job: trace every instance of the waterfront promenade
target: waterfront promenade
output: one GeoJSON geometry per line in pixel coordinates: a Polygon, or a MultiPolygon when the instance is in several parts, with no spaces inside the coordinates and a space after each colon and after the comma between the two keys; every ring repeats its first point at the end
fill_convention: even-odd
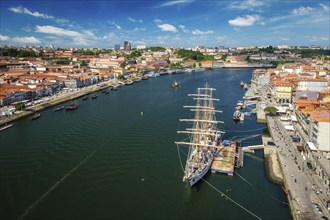
{"type": "Polygon", "coordinates": [[[305,163],[299,152],[284,128],[281,123],[278,116],[267,116],[268,127],[274,142],[278,150],[278,157],[281,169],[282,169],[284,179],[284,186],[288,191],[288,197],[291,209],[292,215],[294,219],[315,219],[316,217],[329,216],[326,208],[323,204],[323,201],[319,199],[319,195],[313,190],[314,184],[313,178],[305,167],[305,163]],[[315,204],[321,205],[323,211],[319,212],[315,209],[315,204]]]}
{"type": "Polygon", "coordinates": [[[49,100],[40,103],[32,106],[28,107],[21,111],[16,111],[15,114],[5,117],[6,116],[0,117],[0,126],[14,121],[21,118],[26,117],[33,114],[37,111],[41,111],[42,110],[62,103],[68,101],[73,100],[88,94],[111,87],[112,86],[117,86],[121,83],[118,80],[114,79],[113,80],[102,82],[103,86],[96,84],[86,87],[84,87],[74,91],[68,91],[57,94],[54,95],[49,97],[49,100]]]}

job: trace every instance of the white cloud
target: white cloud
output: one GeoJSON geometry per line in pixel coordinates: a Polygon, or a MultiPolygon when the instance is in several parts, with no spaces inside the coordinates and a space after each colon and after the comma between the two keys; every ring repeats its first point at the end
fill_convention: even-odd
{"type": "Polygon", "coordinates": [[[66,19],[65,19],[56,19],[56,22],[59,23],[66,23],[70,21],[66,19]]]}
{"type": "Polygon", "coordinates": [[[189,31],[184,25],[180,25],[178,26],[183,32],[188,33],[189,31]]]}
{"type": "Polygon", "coordinates": [[[188,4],[193,2],[196,0],[171,0],[173,1],[168,1],[158,6],[159,7],[166,7],[176,5],[188,4]]]}
{"type": "Polygon", "coordinates": [[[259,8],[264,7],[269,4],[266,2],[268,1],[258,0],[247,0],[243,1],[232,1],[228,6],[229,9],[244,10],[254,10],[259,8]]]}
{"type": "Polygon", "coordinates": [[[143,21],[141,19],[139,20],[134,19],[130,17],[128,17],[128,20],[135,23],[143,23],[143,21]]]}
{"type": "Polygon", "coordinates": [[[77,37],[83,36],[82,35],[82,34],[76,31],[73,31],[57,27],[48,25],[42,26],[37,25],[36,28],[36,32],[41,33],[49,34],[53,34],[59,36],[77,37]]]}
{"type": "Polygon", "coordinates": [[[158,26],[158,28],[159,28],[163,31],[176,32],[177,32],[177,31],[176,27],[170,24],[161,24],[156,26],[158,26]]]}
{"type": "Polygon", "coordinates": [[[27,14],[35,17],[39,17],[47,19],[54,19],[54,17],[50,15],[45,14],[38,12],[32,12],[28,9],[21,6],[17,6],[19,7],[13,7],[9,8],[9,10],[15,13],[22,14],[27,14]]]}
{"type": "Polygon", "coordinates": [[[23,44],[40,44],[41,42],[41,41],[33,36],[29,36],[31,37],[16,37],[12,38],[12,41],[16,43],[23,44]]]}
{"type": "Polygon", "coordinates": [[[325,11],[329,12],[330,10],[330,6],[329,5],[325,5],[321,3],[319,4],[325,11]]]}
{"type": "Polygon", "coordinates": [[[14,37],[12,38],[8,36],[2,35],[0,33],[0,40],[1,42],[5,42],[11,44],[19,44],[23,45],[34,44],[41,44],[41,41],[33,36],[18,37],[14,37]]]}
{"type": "Polygon", "coordinates": [[[22,27],[21,29],[26,32],[31,32],[32,30],[29,24],[25,27],[22,27]]]}
{"type": "Polygon", "coordinates": [[[154,23],[161,23],[164,22],[160,19],[154,19],[154,23]]]}
{"type": "Polygon", "coordinates": [[[293,10],[292,13],[294,15],[305,15],[310,14],[313,10],[313,8],[309,7],[304,7],[302,6],[298,8],[293,10]]]}
{"type": "Polygon", "coordinates": [[[90,45],[90,41],[93,40],[97,39],[97,38],[92,31],[88,30],[84,30],[80,32],[70,30],[57,27],[48,25],[42,26],[37,25],[36,28],[36,32],[40,33],[56,35],[57,36],[68,37],[72,38],[73,41],[75,45],[87,46],[90,45]]]}
{"type": "Polygon", "coordinates": [[[204,32],[197,29],[196,28],[193,32],[192,30],[192,34],[197,35],[203,35],[212,34],[215,33],[211,30],[204,31],[204,32]]]}
{"type": "Polygon", "coordinates": [[[314,36],[310,38],[309,41],[312,42],[329,41],[329,38],[327,37],[316,37],[314,36]]]}
{"type": "Polygon", "coordinates": [[[262,17],[258,15],[247,15],[244,17],[237,16],[234,20],[229,20],[228,23],[233,26],[240,27],[244,27],[251,26],[257,23],[264,24],[264,22],[262,22],[262,17]]]}
{"type": "Polygon", "coordinates": [[[120,27],[122,26],[120,26],[114,22],[113,21],[113,25],[115,25],[115,27],[119,30],[123,29],[120,27]]]}
{"type": "Polygon", "coordinates": [[[10,40],[10,38],[11,37],[7,36],[0,34],[0,42],[2,42],[10,40]]]}

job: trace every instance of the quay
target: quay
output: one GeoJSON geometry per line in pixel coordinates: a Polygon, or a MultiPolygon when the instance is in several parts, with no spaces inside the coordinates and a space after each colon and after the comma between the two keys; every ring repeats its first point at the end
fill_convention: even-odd
{"type": "Polygon", "coordinates": [[[111,87],[115,87],[123,85],[123,83],[117,80],[110,80],[112,81],[104,82],[101,86],[96,84],[91,86],[85,87],[77,91],[74,91],[67,94],[56,95],[52,96],[52,100],[46,103],[43,103],[28,107],[21,111],[16,111],[15,114],[10,116],[1,118],[0,121],[0,126],[5,125],[18,119],[26,117],[34,114],[35,112],[40,111],[44,109],[52,107],[64,102],[76,99],[86,95],[92,93],[111,87]]]}
{"type": "Polygon", "coordinates": [[[236,142],[232,141],[229,145],[226,146],[221,143],[219,145],[217,149],[217,151],[212,163],[211,168],[211,172],[214,173],[224,173],[230,176],[232,176],[234,172],[235,161],[236,149],[236,142]]]}

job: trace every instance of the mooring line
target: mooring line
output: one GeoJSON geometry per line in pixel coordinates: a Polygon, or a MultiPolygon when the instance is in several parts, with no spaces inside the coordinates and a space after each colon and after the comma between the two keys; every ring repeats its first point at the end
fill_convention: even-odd
{"type": "Polygon", "coordinates": [[[22,220],[23,219],[43,200],[53,191],[67,178],[74,172],[82,165],[99,150],[102,146],[93,151],[88,155],[87,155],[85,159],[84,159],[78,164],[74,167],[66,174],[52,186],[43,194],[33,203],[28,207],[25,209],[24,213],[20,216],[19,216],[18,220],[22,220]]]}
{"type": "Polygon", "coordinates": [[[201,179],[216,191],[222,195],[220,196],[224,196],[229,200],[247,212],[256,218],[261,220],[261,218],[255,214],[254,213],[243,206],[241,205],[237,202],[232,199],[224,193],[222,192],[218,189],[203,178],[201,178],[201,179]]]}

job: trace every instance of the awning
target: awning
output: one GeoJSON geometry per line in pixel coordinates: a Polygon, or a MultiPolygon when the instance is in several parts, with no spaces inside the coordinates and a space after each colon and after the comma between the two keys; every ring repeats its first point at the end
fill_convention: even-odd
{"type": "Polygon", "coordinates": [[[286,130],[294,131],[294,130],[293,126],[289,125],[286,125],[284,126],[286,130]]]}
{"type": "Polygon", "coordinates": [[[313,144],[315,143],[310,142],[306,142],[308,146],[310,149],[310,150],[315,151],[317,151],[317,149],[315,145],[313,144]]]}

